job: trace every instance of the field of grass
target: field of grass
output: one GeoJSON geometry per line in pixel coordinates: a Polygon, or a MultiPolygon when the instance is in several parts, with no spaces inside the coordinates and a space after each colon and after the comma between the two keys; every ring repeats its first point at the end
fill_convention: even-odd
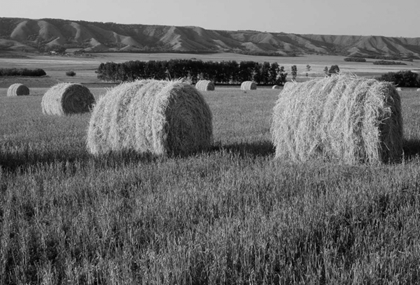
{"type": "MultiPolygon", "coordinates": [[[[89,114],[60,117],[42,115],[40,102],[46,87],[34,88],[31,96],[13,98],[4,96],[6,89],[0,89],[0,284],[418,284],[420,279],[420,123],[418,119],[420,114],[419,92],[407,89],[401,93],[402,99],[405,137],[405,159],[401,164],[369,166],[350,166],[317,161],[300,164],[276,160],[269,130],[272,108],[280,90],[263,89],[245,92],[229,88],[203,93],[213,113],[215,144],[211,150],[188,157],[160,158],[130,153],[118,153],[96,157],[87,154],[85,143],[89,114]]],[[[102,88],[91,88],[96,98],[106,91],[102,88]]]]}

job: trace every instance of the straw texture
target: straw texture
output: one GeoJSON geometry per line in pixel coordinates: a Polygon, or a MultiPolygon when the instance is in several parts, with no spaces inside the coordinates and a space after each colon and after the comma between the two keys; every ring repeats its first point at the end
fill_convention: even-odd
{"type": "Polygon", "coordinates": [[[140,153],[150,153],[156,155],[183,155],[210,147],[213,141],[212,115],[208,105],[199,91],[194,86],[178,81],[142,80],[128,83],[124,83],[108,91],[98,102],[93,111],[89,125],[87,137],[87,147],[89,152],[93,154],[104,154],[109,152],[130,150],[140,153]]]}
{"type": "Polygon", "coordinates": [[[328,160],[337,160],[348,164],[394,162],[400,161],[402,154],[403,123],[401,113],[400,96],[391,83],[378,81],[373,79],[366,79],[348,75],[338,75],[320,79],[316,79],[303,83],[287,83],[280,94],[273,111],[273,117],[271,131],[274,144],[276,148],[276,158],[283,158],[301,162],[320,156],[328,160]]]}
{"type": "Polygon", "coordinates": [[[66,115],[89,112],[93,107],[95,103],[95,98],[87,87],[79,84],[69,83],[60,83],[50,88],[44,95],[41,102],[42,110],[43,114],[52,115],[66,115]]]}
{"type": "Polygon", "coordinates": [[[30,91],[28,87],[24,85],[19,83],[15,83],[10,86],[7,91],[7,96],[11,97],[18,96],[22,96],[29,95],[30,93],[30,91]]]}

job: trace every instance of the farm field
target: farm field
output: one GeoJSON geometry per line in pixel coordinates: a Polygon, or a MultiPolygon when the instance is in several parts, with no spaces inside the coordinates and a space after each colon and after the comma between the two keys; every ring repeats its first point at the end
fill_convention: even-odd
{"type": "MultiPolygon", "coordinates": [[[[120,63],[132,60],[146,61],[151,60],[190,59],[194,59],[206,61],[222,61],[235,60],[237,61],[276,62],[285,67],[285,71],[289,73],[288,80],[291,78],[290,71],[292,65],[296,65],[298,72],[297,80],[300,81],[315,77],[320,77],[324,76],[324,68],[333,65],[339,65],[341,72],[351,73],[363,76],[375,77],[387,72],[397,72],[401,70],[409,70],[420,72],[420,60],[415,60],[412,62],[406,62],[407,65],[399,66],[380,66],[371,64],[376,60],[370,59],[363,63],[349,62],[345,62],[343,56],[332,56],[310,55],[294,57],[254,56],[227,53],[205,54],[179,54],[153,53],[149,54],[145,53],[99,53],[89,57],[48,56],[40,55],[31,55],[24,58],[14,58],[0,57],[0,68],[42,68],[48,75],[41,80],[34,78],[20,78],[21,82],[29,87],[48,87],[59,82],[72,82],[92,84],[100,84],[101,82],[97,79],[95,71],[101,63],[110,62],[120,63]],[[66,71],[74,71],[77,75],[71,78],[65,75],[66,71]],[[311,68],[306,78],[306,67],[309,64],[311,68]]],[[[14,79],[3,78],[0,81],[0,88],[5,88],[14,83],[14,79]]]]}
{"type": "MultiPolygon", "coordinates": [[[[74,115],[66,117],[44,116],[41,112],[41,98],[51,83],[66,79],[65,75],[68,65],[57,67],[51,60],[49,68],[57,73],[41,82],[29,77],[31,96],[6,97],[6,83],[1,79],[0,94],[0,284],[265,284],[415,284],[420,282],[420,111],[419,92],[405,88],[401,93],[404,128],[404,160],[401,164],[351,166],[320,161],[297,164],[274,159],[274,148],[271,142],[270,128],[272,111],[280,90],[265,88],[245,92],[235,88],[218,88],[214,91],[202,92],[213,114],[214,146],[211,150],[186,157],[163,158],[127,153],[93,156],[86,151],[86,135],[90,114],[74,115]]],[[[79,66],[89,75],[76,80],[94,79],[93,63],[79,66]]],[[[97,99],[107,88],[93,86],[89,88],[97,99]]]]}

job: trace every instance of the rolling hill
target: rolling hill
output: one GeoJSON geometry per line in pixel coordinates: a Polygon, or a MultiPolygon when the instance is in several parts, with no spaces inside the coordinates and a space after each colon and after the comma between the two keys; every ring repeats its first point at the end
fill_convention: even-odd
{"type": "Polygon", "coordinates": [[[218,52],[231,52],[255,54],[277,54],[282,55],[315,54],[342,55],[346,56],[357,55],[361,56],[414,57],[420,58],[420,38],[387,37],[381,36],[360,36],[296,34],[276,32],[207,30],[200,27],[185,27],[135,24],[135,25],[55,19],[0,18],[0,50],[42,51],[69,48],[74,48],[90,52],[105,51],[137,52],[141,51],[156,52],[162,51],[169,52],[188,52],[195,53],[218,52]]]}

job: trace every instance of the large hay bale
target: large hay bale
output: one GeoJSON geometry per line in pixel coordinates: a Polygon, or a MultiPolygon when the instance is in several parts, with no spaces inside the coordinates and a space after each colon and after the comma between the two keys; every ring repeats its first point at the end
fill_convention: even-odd
{"type": "Polygon", "coordinates": [[[12,97],[16,96],[20,96],[29,95],[30,93],[30,91],[28,87],[24,85],[19,83],[15,83],[10,86],[9,87],[7,91],[7,96],[12,97]]]}
{"type": "Polygon", "coordinates": [[[320,79],[316,79],[302,83],[287,83],[281,93],[273,110],[273,119],[271,129],[274,144],[276,148],[276,158],[288,158],[294,161],[304,161],[320,156],[328,160],[338,160],[348,164],[388,162],[396,162],[402,158],[402,149],[403,125],[401,111],[400,96],[391,83],[345,75],[338,75],[320,79]]]}
{"type": "Polygon", "coordinates": [[[274,85],[273,84],[272,89],[279,89],[282,88],[278,85],[274,85]]]}
{"type": "Polygon", "coordinates": [[[245,81],[243,82],[242,82],[241,86],[241,90],[256,90],[257,88],[257,84],[255,82],[251,81],[245,81]]]}
{"type": "Polygon", "coordinates": [[[398,87],[395,89],[398,91],[402,91],[402,88],[398,87]]]}
{"type": "Polygon", "coordinates": [[[195,86],[197,90],[202,91],[213,91],[215,90],[215,86],[214,85],[211,81],[207,80],[201,80],[197,82],[195,86]]]}
{"type": "Polygon", "coordinates": [[[88,88],[80,84],[70,83],[59,83],[48,90],[43,96],[41,104],[42,108],[42,113],[50,115],[66,115],[80,113],[85,113],[90,111],[95,103],[95,99],[94,97],[88,88]]]}
{"type": "Polygon", "coordinates": [[[88,151],[93,154],[103,154],[115,151],[134,151],[138,153],[151,153],[157,155],[183,155],[210,147],[213,141],[212,114],[208,105],[201,94],[194,86],[178,81],[141,80],[122,84],[108,91],[98,102],[93,110],[88,129],[87,140],[88,151]]]}

